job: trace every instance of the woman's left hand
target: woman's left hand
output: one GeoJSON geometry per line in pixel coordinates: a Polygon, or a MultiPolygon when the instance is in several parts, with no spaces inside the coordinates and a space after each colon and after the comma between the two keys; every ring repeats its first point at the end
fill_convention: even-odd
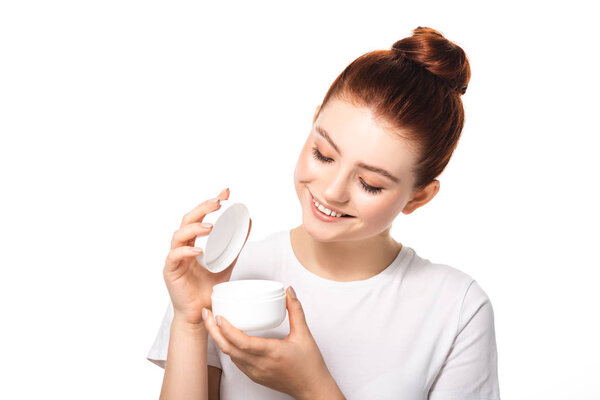
{"type": "Polygon", "coordinates": [[[303,309],[292,288],[287,289],[286,303],[291,331],[285,339],[265,338],[247,335],[235,327],[222,316],[216,316],[216,323],[210,310],[206,309],[203,313],[205,325],[209,333],[222,352],[229,355],[234,364],[253,381],[273,389],[290,395],[296,399],[344,398],[328,370],[321,353],[307,325],[303,309]]]}

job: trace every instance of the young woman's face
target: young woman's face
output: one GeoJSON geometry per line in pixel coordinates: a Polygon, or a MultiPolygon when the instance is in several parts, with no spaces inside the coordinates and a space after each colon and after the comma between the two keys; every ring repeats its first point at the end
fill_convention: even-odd
{"type": "Polygon", "coordinates": [[[417,156],[405,140],[375,122],[370,111],[339,100],[331,100],[320,112],[318,118],[314,121],[309,135],[299,157],[294,173],[295,188],[302,207],[304,229],[317,240],[358,240],[381,233],[389,227],[398,213],[404,209],[412,194],[413,177],[411,170],[417,156]],[[329,223],[314,214],[313,198],[324,206],[352,216],[332,219],[329,223]],[[375,167],[388,173],[391,177],[376,171],[369,167],[375,167]]]}

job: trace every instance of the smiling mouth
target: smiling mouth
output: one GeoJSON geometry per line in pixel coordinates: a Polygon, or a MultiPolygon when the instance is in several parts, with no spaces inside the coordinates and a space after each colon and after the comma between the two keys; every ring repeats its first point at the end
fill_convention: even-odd
{"type": "MultiPolygon", "coordinates": [[[[323,207],[325,208],[323,209],[328,209],[330,208],[326,207],[319,202],[312,194],[309,190],[309,192],[311,196],[311,200],[313,203],[314,205],[315,201],[323,207]]],[[[340,213],[343,214],[339,217],[337,218],[354,218],[354,216],[348,214],[340,213]]],[[[324,215],[328,215],[326,213],[320,210],[318,211],[322,212],[324,215]]],[[[332,211],[331,209],[330,211],[332,211]]],[[[332,216],[331,214],[330,216],[332,216]]],[[[315,205],[316,207],[316,204],[315,205]]],[[[317,208],[318,210],[318,207],[317,208]]]]}

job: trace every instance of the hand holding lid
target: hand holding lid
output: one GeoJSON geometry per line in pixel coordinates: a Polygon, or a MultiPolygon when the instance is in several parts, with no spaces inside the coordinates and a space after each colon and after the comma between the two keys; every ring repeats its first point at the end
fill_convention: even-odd
{"type": "Polygon", "coordinates": [[[211,272],[197,260],[199,255],[206,251],[202,248],[194,247],[197,237],[209,237],[215,227],[202,226],[206,216],[220,209],[220,203],[229,198],[229,190],[225,189],[214,199],[204,201],[184,216],[179,229],[172,235],[171,248],[166,259],[163,274],[173,306],[175,317],[181,317],[186,322],[193,324],[202,324],[202,308],[211,306],[211,300],[212,286],[229,280],[238,257],[250,234],[252,222],[248,215],[247,232],[240,240],[237,236],[234,242],[240,249],[232,257],[230,252],[225,252],[228,256],[223,256],[224,250],[233,239],[231,237],[225,246],[220,239],[215,241],[215,250],[211,251],[212,245],[210,239],[205,239],[209,247],[210,263],[219,266],[219,271],[211,272]],[[212,255],[219,253],[216,258],[212,255]]]}

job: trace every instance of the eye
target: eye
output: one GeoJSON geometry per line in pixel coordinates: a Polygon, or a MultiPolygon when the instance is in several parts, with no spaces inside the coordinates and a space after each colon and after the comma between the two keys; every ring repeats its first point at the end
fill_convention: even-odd
{"type": "Polygon", "coordinates": [[[382,188],[377,187],[373,187],[367,184],[361,179],[361,183],[364,190],[370,193],[377,194],[381,192],[382,190],[382,188]]]}
{"type": "MultiPolygon", "coordinates": [[[[314,158],[321,162],[325,163],[329,163],[333,162],[333,159],[325,157],[321,154],[317,148],[318,147],[313,147],[312,149],[314,158]]],[[[360,179],[361,183],[361,187],[367,192],[373,194],[377,194],[381,192],[382,188],[377,187],[373,187],[365,183],[362,179],[360,179]]]]}
{"type": "Polygon", "coordinates": [[[321,154],[317,148],[318,147],[313,147],[313,152],[314,158],[324,163],[331,163],[333,160],[330,158],[325,157],[321,154]]]}

